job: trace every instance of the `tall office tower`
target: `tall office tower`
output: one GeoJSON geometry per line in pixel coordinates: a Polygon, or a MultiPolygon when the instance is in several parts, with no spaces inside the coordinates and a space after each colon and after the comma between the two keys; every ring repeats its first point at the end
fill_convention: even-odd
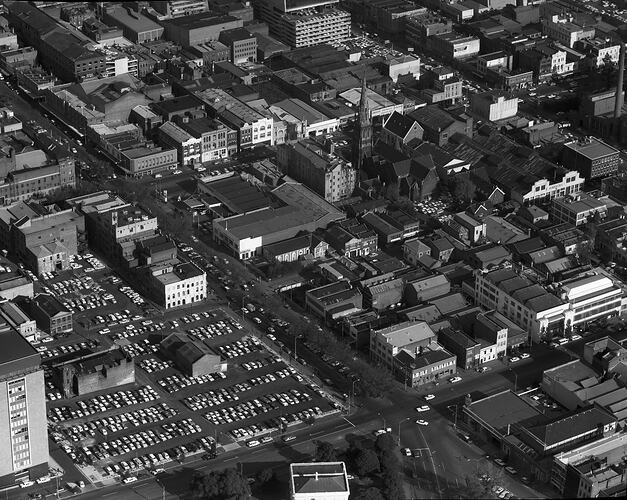
{"type": "Polygon", "coordinates": [[[362,88],[360,102],[359,112],[355,130],[354,166],[358,173],[358,177],[363,165],[364,159],[371,156],[373,144],[373,131],[371,115],[368,105],[367,98],[367,91],[365,75],[362,82],[362,88]]]}
{"type": "Polygon", "coordinates": [[[48,444],[44,378],[40,355],[18,332],[4,324],[0,326],[0,392],[0,467],[0,485],[12,484],[17,480],[24,478],[35,479],[48,473],[48,444]]]}
{"type": "Polygon", "coordinates": [[[340,0],[258,0],[253,3],[256,18],[266,22],[269,27],[270,33],[293,48],[305,47],[333,41],[343,41],[350,37],[351,31],[351,14],[336,7],[340,0]]]}

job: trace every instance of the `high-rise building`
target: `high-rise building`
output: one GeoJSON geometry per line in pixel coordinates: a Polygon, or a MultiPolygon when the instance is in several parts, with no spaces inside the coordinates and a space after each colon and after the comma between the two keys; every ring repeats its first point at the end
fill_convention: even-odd
{"type": "Polygon", "coordinates": [[[2,323],[0,327],[0,340],[3,346],[0,356],[0,444],[0,484],[7,485],[23,478],[34,479],[48,473],[48,446],[47,425],[43,371],[41,367],[41,358],[35,349],[16,331],[2,323]]]}
{"type": "Polygon", "coordinates": [[[366,81],[364,76],[362,87],[358,117],[355,129],[355,136],[354,165],[358,172],[362,168],[364,158],[371,156],[373,143],[373,131],[370,111],[368,107],[366,81]]]}
{"type": "Polygon", "coordinates": [[[343,41],[351,36],[351,17],[350,13],[337,8],[338,0],[258,0],[254,2],[255,16],[268,24],[271,34],[280,40],[294,48],[311,46],[329,42],[343,41]]]}

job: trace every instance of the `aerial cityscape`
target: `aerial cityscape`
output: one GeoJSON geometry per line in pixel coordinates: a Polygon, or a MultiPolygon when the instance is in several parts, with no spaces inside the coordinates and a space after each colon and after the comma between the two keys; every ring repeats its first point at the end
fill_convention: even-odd
{"type": "Polygon", "coordinates": [[[598,498],[627,496],[627,106],[625,98],[627,0],[193,0],[82,2],[0,0],[0,498],[11,500],[82,498],[86,500],[357,500],[598,498]]]}

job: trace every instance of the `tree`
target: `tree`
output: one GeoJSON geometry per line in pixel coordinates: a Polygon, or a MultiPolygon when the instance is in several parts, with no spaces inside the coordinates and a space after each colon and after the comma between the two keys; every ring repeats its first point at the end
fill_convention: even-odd
{"type": "Polygon", "coordinates": [[[358,475],[363,476],[368,475],[374,472],[378,472],[380,468],[379,460],[377,454],[373,450],[369,449],[362,449],[358,454],[355,459],[356,470],[358,475]]]}
{"type": "Polygon", "coordinates": [[[401,477],[398,472],[386,472],[383,477],[383,483],[384,487],[383,492],[386,500],[404,500],[403,486],[401,477]]]}
{"type": "Polygon", "coordinates": [[[580,264],[585,265],[589,264],[591,261],[591,257],[593,253],[592,246],[589,241],[582,241],[576,245],[576,254],[580,264]]]}
{"type": "Polygon", "coordinates": [[[379,454],[381,454],[386,451],[392,451],[396,446],[394,439],[391,433],[386,433],[378,436],[375,442],[375,447],[379,454]]]}
{"type": "Polygon", "coordinates": [[[357,500],[385,500],[381,492],[378,488],[372,487],[361,493],[357,496],[357,500]]]}
{"type": "Polygon", "coordinates": [[[462,173],[454,178],[453,195],[456,199],[466,202],[472,202],[476,195],[477,188],[475,184],[467,173],[462,173]]]}
{"type": "Polygon", "coordinates": [[[227,469],[220,471],[212,471],[206,474],[196,472],[192,478],[190,488],[192,498],[206,500],[249,500],[251,497],[250,487],[246,479],[235,469],[227,469]]]}
{"type": "Polygon", "coordinates": [[[316,447],[314,457],[314,461],[319,462],[332,462],[337,461],[337,454],[335,448],[331,443],[324,441],[313,441],[316,447]]]}
{"type": "Polygon", "coordinates": [[[379,454],[379,462],[383,471],[388,472],[398,472],[401,467],[397,454],[394,450],[385,450],[379,454]]]}
{"type": "Polygon", "coordinates": [[[257,474],[256,478],[259,483],[263,485],[272,481],[275,479],[275,474],[272,468],[266,468],[261,470],[257,473],[257,474]]]}

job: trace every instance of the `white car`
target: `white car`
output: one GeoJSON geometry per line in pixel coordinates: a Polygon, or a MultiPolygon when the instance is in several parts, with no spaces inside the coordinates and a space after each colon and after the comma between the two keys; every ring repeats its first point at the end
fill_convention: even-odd
{"type": "Polygon", "coordinates": [[[516,356],[512,356],[514,357],[510,357],[509,361],[512,363],[514,363],[520,361],[520,357],[516,356]]]}
{"type": "Polygon", "coordinates": [[[247,447],[251,448],[256,447],[260,445],[260,442],[257,440],[252,440],[247,442],[247,447]]]}
{"type": "Polygon", "coordinates": [[[573,334],[571,340],[576,341],[574,340],[579,340],[583,337],[582,336],[578,334],[574,334],[574,336],[573,334]]]}
{"type": "Polygon", "coordinates": [[[521,359],[526,359],[530,357],[530,354],[528,353],[522,353],[520,356],[521,359]]]}
{"type": "Polygon", "coordinates": [[[31,486],[35,484],[33,481],[29,480],[25,480],[20,483],[20,487],[22,488],[26,488],[31,486]]]}
{"type": "Polygon", "coordinates": [[[401,451],[402,454],[409,457],[413,454],[409,448],[403,448],[401,451]]]}
{"type": "Polygon", "coordinates": [[[428,401],[435,399],[435,395],[431,394],[427,394],[429,395],[424,396],[424,398],[427,402],[428,401]]]}
{"type": "Polygon", "coordinates": [[[423,405],[421,406],[416,408],[416,411],[419,412],[425,412],[430,410],[430,407],[427,405],[423,405]]]}
{"type": "Polygon", "coordinates": [[[127,484],[132,483],[137,481],[137,477],[133,476],[129,476],[123,480],[123,483],[127,484]]]}
{"type": "Polygon", "coordinates": [[[457,376],[450,378],[449,381],[451,383],[456,383],[461,381],[462,379],[461,377],[457,376]]]}
{"type": "Polygon", "coordinates": [[[428,422],[422,419],[418,419],[417,421],[416,419],[416,424],[423,426],[427,426],[429,425],[428,422]]]}

